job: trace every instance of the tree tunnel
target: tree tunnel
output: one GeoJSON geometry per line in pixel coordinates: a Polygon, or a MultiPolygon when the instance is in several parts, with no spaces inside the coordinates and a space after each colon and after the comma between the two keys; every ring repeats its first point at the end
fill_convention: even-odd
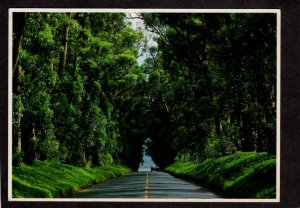
{"type": "Polygon", "coordinates": [[[264,14],[154,13],[141,13],[131,18],[143,21],[143,29],[133,28],[128,21],[128,13],[23,13],[13,15],[13,81],[13,164],[17,165],[23,162],[30,164],[35,160],[56,160],[70,164],[84,166],[93,166],[117,163],[123,163],[137,170],[143,157],[143,144],[147,138],[152,139],[146,142],[147,152],[162,169],[175,160],[198,160],[232,154],[237,151],[257,151],[275,154],[276,150],[276,77],[276,14],[268,13],[264,14]],[[146,30],[156,35],[147,40],[146,30]],[[153,41],[157,44],[148,45],[147,41],[153,41]]]}

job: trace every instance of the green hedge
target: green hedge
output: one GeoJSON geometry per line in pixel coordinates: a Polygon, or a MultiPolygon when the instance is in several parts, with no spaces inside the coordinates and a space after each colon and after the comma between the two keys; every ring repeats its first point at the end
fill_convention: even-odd
{"type": "Polygon", "coordinates": [[[96,183],[117,177],[131,172],[130,168],[120,165],[110,165],[93,168],[87,168],[77,167],[56,162],[46,162],[36,161],[31,167],[23,164],[21,166],[13,168],[12,185],[12,196],[18,198],[42,198],[65,197],[69,196],[83,188],[90,186],[96,183]]]}
{"type": "Polygon", "coordinates": [[[269,155],[267,153],[245,152],[238,152],[235,154],[215,159],[207,159],[201,163],[191,162],[177,162],[164,169],[168,172],[179,177],[185,178],[210,188],[218,192],[226,197],[239,198],[275,198],[276,194],[276,161],[275,156],[269,155]]]}

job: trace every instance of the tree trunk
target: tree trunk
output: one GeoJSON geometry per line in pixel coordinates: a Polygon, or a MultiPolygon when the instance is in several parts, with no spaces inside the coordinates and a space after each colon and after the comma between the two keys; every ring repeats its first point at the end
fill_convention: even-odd
{"type": "MultiPolygon", "coordinates": [[[[22,13],[16,12],[17,13],[13,13],[13,32],[15,39],[14,37],[13,44],[13,94],[17,96],[19,96],[20,90],[21,90],[20,81],[20,76],[22,72],[22,68],[21,66],[17,67],[18,66],[19,52],[21,45],[26,19],[26,13],[22,13]]],[[[22,161],[22,149],[21,124],[22,114],[23,113],[19,112],[19,115],[17,127],[13,129],[13,140],[14,160],[13,165],[19,165],[22,161]]]]}
{"type": "Polygon", "coordinates": [[[21,126],[22,135],[23,135],[21,143],[23,150],[24,154],[24,158],[23,159],[26,164],[31,165],[36,158],[36,141],[34,125],[32,124],[26,124],[25,121],[27,119],[22,119],[21,126]]]}
{"type": "Polygon", "coordinates": [[[65,27],[64,25],[64,28],[62,38],[62,44],[64,48],[63,52],[60,53],[60,61],[59,65],[58,74],[61,80],[62,78],[63,80],[64,75],[66,62],[67,54],[68,39],[69,27],[67,24],[65,27]]]}
{"type": "Polygon", "coordinates": [[[242,147],[242,151],[248,152],[249,151],[254,151],[255,149],[254,143],[254,139],[252,135],[250,123],[250,117],[249,112],[245,112],[241,114],[242,118],[242,141],[241,143],[242,147]]]}
{"type": "MultiPolygon", "coordinates": [[[[212,83],[211,79],[208,76],[208,74],[206,70],[204,73],[204,77],[206,85],[207,93],[209,97],[210,102],[213,106],[213,98],[212,83]]],[[[222,128],[220,116],[218,112],[214,112],[214,121],[215,125],[216,133],[219,138],[221,137],[223,133],[222,132],[222,128]]]]}
{"type": "Polygon", "coordinates": [[[222,135],[222,125],[219,117],[218,114],[214,116],[215,125],[217,137],[218,135],[219,139],[222,135]]]}
{"type": "Polygon", "coordinates": [[[83,157],[82,161],[83,163],[83,167],[86,167],[87,165],[87,160],[86,153],[87,152],[83,151],[83,157]]]}
{"type": "MultiPolygon", "coordinates": [[[[17,12],[13,13],[13,32],[15,36],[15,38],[13,41],[13,71],[14,73],[17,65],[19,54],[19,49],[21,45],[23,34],[23,32],[26,20],[26,13],[22,13],[17,12]]],[[[18,76],[17,74],[16,76],[18,76]]]]}
{"type": "Polygon", "coordinates": [[[38,160],[37,151],[37,139],[36,137],[34,125],[33,125],[31,138],[30,139],[30,149],[32,157],[32,161],[36,160],[37,158],[38,160]]]}
{"type": "MultiPolygon", "coordinates": [[[[274,92],[274,86],[270,89],[268,89],[266,85],[265,85],[261,82],[257,91],[260,92],[260,96],[258,97],[261,105],[263,109],[263,115],[261,115],[261,121],[264,118],[269,127],[272,122],[275,126],[276,124],[276,118],[275,107],[273,107],[273,102],[277,102],[275,100],[274,92]]],[[[260,129],[260,134],[257,139],[257,152],[266,151],[270,154],[276,154],[276,133],[275,129],[268,127],[267,128],[265,124],[264,127],[260,129]]]]}
{"type": "MultiPolygon", "coordinates": [[[[13,166],[17,166],[21,164],[23,158],[22,157],[22,148],[21,141],[22,143],[21,134],[21,130],[20,125],[18,128],[14,128],[13,131],[13,143],[12,141],[13,149],[13,166]]],[[[21,118],[18,119],[21,120],[21,118]]]]}
{"type": "MultiPolygon", "coordinates": [[[[20,109],[17,109],[18,112],[14,112],[14,113],[18,113],[18,122],[17,124],[13,126],[13,140],[12,144],[13,146],[13,150],[14,158],[13,165],[19,165],[22,161],[22,149],[21,140],[22,142],[21,134],[22,136],[21,129],[21,125],[22,113],[20,109]]],[[[20,83],[20,75],[22,72],[22,68],[20,65],[14,76],[13,91],[14,95],[20,97],[20,92],[21,88],[20,83]]]]}
{"type": "Polygon", "coordinates": [[[74,55],[73,64],[73,77],[76,77],[77,75],[77,69],[76,68],[77,64],[77,60],[78,52],[76,51],[74,55]]]}
{"type": "MultiPolygon", "coordinates": [[[[235,103],[234,108],[234,117],[236,124],[236,126],[240,128],[241,126],[241,103],[235,103]]],[[[239,140],[235,140],[234,143],[234,144],[238,151],[241,151],[242,150],[241,143],[243,141],[239,140]]],[[[236,132],[239,134],[240,134],[240,132],[236,132]]]]}

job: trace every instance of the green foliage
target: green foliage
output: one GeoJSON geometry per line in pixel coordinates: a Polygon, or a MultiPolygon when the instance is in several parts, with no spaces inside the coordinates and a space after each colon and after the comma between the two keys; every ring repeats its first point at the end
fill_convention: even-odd
{"type": "Polygon", "coordinates": [[[274,198],[276,194],[276,161],[275,157],[267,154],[268,153],[244,152],[238,152],[229,156],[220,157],[216,159],[208,159],[200,163],[192,162],[177,162],[169,166],[165,170],[177,176],[186,178],[193,181],[206,186],[222,194],[227,197],[240,198],[274,198]]]}
{"type": "Polygon", "coordinates": [[[147,29],[157,34],[156,39],[159,46],[149,49],[150,56],[143,65],[143,70],[149,74],[148,91],[152,101],[153,117],[153,123],[151,135],[152,142],[150,152],[156,162],[162,167],[173,162],[174,159],[183,160],[189,158],[193,160],[202,160],[206,158],[223,156],[232,154],[238,151],[252,151],[276,153],[275,131],[276,127],[276,100],[275,96],[276,74],[276,14],[166,14],[152,13],[150,14],[141,14],[147,29]],[[162,148],[167,155],[161,155],[162,148]]]}
{"type": "Polygon", "coordinates": [[[21,102],[21,97],[16,95],[13,95],[13,104],[14,102],[13,109],[13,113],[12,122],[13,128],[17,129],[20,128],[20,124],[22,115],[23,110],[24,112],[24,107],[22,101],[21,102]]]}
{"type": "MultiPolygon", "coordinates": [[[[13,120],[15,140],[13,144],[15,159],[24,157],[24,163],[31,164],[36,159],[46,160],[51,159],[79,166],[94,166],[114,163],[121,160],[120,156],[124,150],[121,145],[125,133],[121,130],[123,126],[119,124],[121,110],[128,111],[131,106],[123,106],[123,99],[133,96],[135,90],[145,77],[144,73],[137,66],[138,49],[135,47],[144,41],[142,32],[135,31],[125,24],[124,14],[100,13],[96,14],[74,13],[26,13],[24,28],[14,27],[23,31],[22,41],[18,49],[19,59],[16,66],[21,70],[15,70],[13,76],[18,77],[18,87],[14,91],[13,108],[13,120]],[[21,132],[19,139],[22,143],[22,150],[17,150],[17,132],[21,132]]],[[[136,138],[141,141],[145,138],[140,135],[136,138]]],[[[124,159],[124,163],[132,163],[124,159]]],[[[138,161],[140,158],[130,158],[138,161]]],[[[136,151],[134,147],[129,151],[136,151]]],[[[126,152],[127,155],[133,152],[126,152]]]]}
{"type": "Polygon", "coordinates": [[[110,165],[92,168],[82,168],[51,161],[35,161],[33,166],[22,165],[13,169],[12,185],[13,187],[13,197],[20,198],[43,198],[66,197],[70,196],[81,189],[90,185],[114,178],[128,173],[132,170],[124,166],[120,165],[110,165]]]}
{"type": "Polygon", "coordinates": [[[44,154],[44,158],[50,158],[54,160],[59,160],[60,156],[59,145],[59,141],[52,139],[47,138],[41,142],[40,143],[38,147],[38,152],[44,154]]]}
{"type": "MultiPolygon", "coordinates": [[[[147,30],[154,32],[157,45],[148,47],[141,30],[135,31],[127,24],[123,13],[25,13],[25,25],[14,25],[14,49],[19,57],[15,62],[13,102],[13,148],[15,161],[31,164],[35,159],[46,160],[52,159],[77,166],[94,166],[121,162],[136,170],[142,157],[142,146],[145,139],[150,138],[148,150],[157,164],[162,168],[176,161],[202,160],[233,154],[237,151],[248,151],[267,152],[274,155],[276,151],[275,133],[276,121],[276,14],[199,14],[145,13],[141,15],[147,30]],[[138,57],[143,56],[143,51],[146,58],[141,66],[138,65],[138,57]],[[16,30],[22,32],[22,41],[17,40],[16,30]]],[[[265,193],[270,193],[270,189],[265,189],[265,193]]]]}
{"type": "Polygon", "coordinates": [[[23,155],[23,154],[20,148],[16,148],[13,150],[12,161],[13,165],[16,166],[20,165],[22,163],[23,155]]]}

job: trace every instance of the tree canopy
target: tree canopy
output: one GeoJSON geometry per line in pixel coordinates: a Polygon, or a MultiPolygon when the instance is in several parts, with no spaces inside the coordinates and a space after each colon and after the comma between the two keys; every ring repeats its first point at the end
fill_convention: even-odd
{"type": "Polygon", "coordinates": [[[254,151],[276,154],[276,14],[246,14],[152,13],[142,13],[137,16],[144,22],[145,29],[156,34],[155,39],[157,46],[147,46],[147,41],[142,29],[134,30],[126,20],[125,13],[13,13],[13,164],[17,165],[23,162],[30,164],[35,160],[57,160],[65,163],[82,166],[116,163],[123,163],[137,170],[142,158],[142,146],[147,137],[148,152],[159,165],[164,167],[175,160],[202,160],[207,158],[229,155],[237,151],[254,151]],[[140,66],[137,60],[142,50],[147,52],[147,58],[140,66]]]}

